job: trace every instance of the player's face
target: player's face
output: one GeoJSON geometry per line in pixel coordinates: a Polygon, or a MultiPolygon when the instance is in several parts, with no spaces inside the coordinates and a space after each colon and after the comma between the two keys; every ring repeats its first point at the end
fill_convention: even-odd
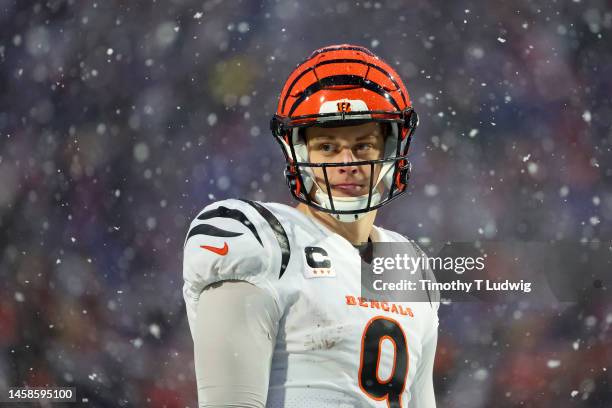
{"type": "MultiPolygon", "coordinates": [[[[381,159],[384,149],[384,137],[381,124],[374,121],[360,125],[330,128],[318,127],[311,127],[306,129],[306,139],[310,162],[317,163],[327,162],[338,163],[348,163],[357,161],[381,159]]],[[[332,195],[341,197],[358,196],[368,194],[369,188],[371,167],[367,165],[352,166],[327,167],[327,173],[332,195]]],[[[324,190],[326,186],[323,169],[318,167],[312,167],[317,185],[324,190]]],[[[375,184],[381,167],[379,164],[374,166],[373,184],[375,184]]]]}

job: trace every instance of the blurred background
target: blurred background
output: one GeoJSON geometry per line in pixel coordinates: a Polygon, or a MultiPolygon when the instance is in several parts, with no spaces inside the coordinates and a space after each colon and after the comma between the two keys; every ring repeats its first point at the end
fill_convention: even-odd
{"type": "MultiPolygon", "coordinates": [[[[292,203],[283,177],[284,159],[267,126],[283,83],[292,69],[318,47],[345,42],[364,45],[393,65],[405,82],[422,121],[412,144],[413,177],[409,195],[379,211],[379,223],[415,239],[456,240],[609,242],[612,235],[612,100],[612,5],[606,0],[544,1],[308,1],[168,0],[164,1],[0,0],[0,389],[25,385],[76,386],[81,407],[197,407],[192,345],[182,299],[182,245],[190,220],[210,201],[235,197],[292,203]]],[[[612,296],[595,296],[583,302],[547,308],[523,302],[496,304],[443,305],[435,374],[439,407],[612,407],[612,296]]]]}

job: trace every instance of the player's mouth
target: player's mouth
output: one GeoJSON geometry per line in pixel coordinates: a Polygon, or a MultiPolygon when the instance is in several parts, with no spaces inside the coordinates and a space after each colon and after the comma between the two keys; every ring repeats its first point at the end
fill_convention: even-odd
{"type": "Polygon", "coordinates": [[[356,183],[340,183],[332,185],[332,190],[343,194],[349,196],[356,196],[364,194],[363,191],[364,185],[356,183]]]}

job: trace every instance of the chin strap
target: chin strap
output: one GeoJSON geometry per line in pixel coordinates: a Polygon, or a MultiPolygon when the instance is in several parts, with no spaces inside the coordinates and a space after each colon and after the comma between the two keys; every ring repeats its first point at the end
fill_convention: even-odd
{"type": "MultiPolygon", "coordinates": [[[[368,199],[368,194],[354,197],[342,197],[332,196],[334,205],[333,208],[337,211],[350,211],[352,210],[366,208],[368,199]]],[[[366,215],[367,212],[356,214],[342,214],[330,213],[331,216],[342,222],[354,222],[366,215]]],[[[332,209],[328,194],[319,189],[317,189],[315,193],[315,199],[321,206],[327,209],[332,209]]],[[[379,192],[375,191],[372,195],[370,206],[374,206],[380,202],[381,196],[379,192]]]]}

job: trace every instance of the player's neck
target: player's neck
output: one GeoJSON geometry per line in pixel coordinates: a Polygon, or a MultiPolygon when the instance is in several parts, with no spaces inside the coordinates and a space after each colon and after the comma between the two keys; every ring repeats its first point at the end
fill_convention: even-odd
{"type": "Polygon", "coordinates": [[[344,238],[353,244],[361,244],[368,241],[376,215],[376,210],[370,212],[355,222],[341,222],[329,214],[321,211],[316,210],[301,202],[296,208],[298,210],[313,219],[344,238]]]}

